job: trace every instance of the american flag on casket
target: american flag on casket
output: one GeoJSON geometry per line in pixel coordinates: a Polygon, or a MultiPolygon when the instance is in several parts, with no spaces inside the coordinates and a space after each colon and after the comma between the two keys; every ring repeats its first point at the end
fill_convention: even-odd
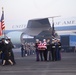
{"type": "Polygon", "coordinates": [[[39,44],[38,45],[38,50],[46,50],[47,48],[46,44],[45,43],[41,43],[39,44]]]}

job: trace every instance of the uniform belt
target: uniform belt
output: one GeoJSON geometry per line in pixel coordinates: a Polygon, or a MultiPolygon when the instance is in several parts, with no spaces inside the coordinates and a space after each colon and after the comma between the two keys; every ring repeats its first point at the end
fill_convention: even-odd
{"type": "Polygon", "coordinates": [[[55,48],[55,46],[52,46],[52,48],[55,48]]]}

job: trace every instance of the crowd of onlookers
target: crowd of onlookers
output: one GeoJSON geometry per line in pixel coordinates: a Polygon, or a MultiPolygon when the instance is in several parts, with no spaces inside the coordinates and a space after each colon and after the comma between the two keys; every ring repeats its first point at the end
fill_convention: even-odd
{"type": "Polygon", "coordinates": [[[34,54],[35,54],[35,44],[32,42],[29,43],[25,42],[27,43],[22,43],[21,46],[21,55],[22,57],[27,56],[34,54]]]}

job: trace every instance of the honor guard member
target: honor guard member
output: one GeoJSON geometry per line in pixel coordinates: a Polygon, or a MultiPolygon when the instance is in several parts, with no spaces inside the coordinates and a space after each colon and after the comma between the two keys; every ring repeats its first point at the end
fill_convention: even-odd
{"type": "Polygon", "coordinates": [[[42,42],[40,41],[39,40],[38,49],[40,55],[41,61],[43,61],[44,51],[43,53],[42,42]]]}
{"type": "Polygon", "coordinates": [[[36,61],[37,61],[41,60],[39,58],[39,50],[38,49],[39,39],[36,39],[35,47],[36,49],[36,61]]]}
{"type": "Polygon", "coordinates": [[[8,43],[7,48],[9,52],[9,57],[13,63],[14,66],[16,63],[14,58],[14,54],[12,48],[14,48],[13,43],[12,43],[10,38],[8,38],[7,41],[8,43]]]}
{"type": "Polygon", "coordinates": [[[21,47],[21,56],[24,57],[25,56],[24,45],[22,42],[21,47]]]}
{"type": "Polygon", "coordinates": [[[57,62],[58,58],[58,52],[59,52],[57,39],[55,37],[54,45],[55,43],[55,59],[57,62]]]}
{"type": "Polygon", "coordinates": [[[58,41],[58,39],[55,39],[55,45],[56,49],[55,47],[56,51],[56,61],[60,60],[60,50],[59,46],[60,48],[58,41]]]}
{"type": "Polygon", "coordinates": [[[60,39],[57,39],[58,45],[58,60],[61,60],[61,44],[60,39]]]}
{"type": "Polygon", "coordinates": [[[43,45],[45,50],[43,50],[44,56],[44,60],[47,61],[47,43],[46,39],[43,39],[43,45]]]}
{"type": "Polygon", "coordinates": [[[45,53],[44,53],[46,49],[46,44],[41,42],[41,40],[39,44],[38,43],[38,48],[40,55],[41,61],[46,60],[45,55],[45,53]]]}
{"type": "Polygon", "coordinates": [[[52,57],[52,61],[55,61],[56,60],[55,56],[56,58],[56,51],[55,46],[56,48],[55,43],[55,39],[52,39],[51,49],[52,57]]]}
{"type": "Polygon", "coordinates": [[[51,44],[50,39],[47,39],[47,57],[50,62],[51,60],[51,56],[52,58],[51,53],[51,44]]]}

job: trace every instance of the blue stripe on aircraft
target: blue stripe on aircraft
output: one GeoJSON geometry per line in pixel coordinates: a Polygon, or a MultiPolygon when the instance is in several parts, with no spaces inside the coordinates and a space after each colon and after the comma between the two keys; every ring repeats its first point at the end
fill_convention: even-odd
{"type": "Polygon", "coordinates": [[[76,30],[76,26],[62,26],[60,27],[55,27],[55,30],[59,31],[70,30],[76,30]]]}
{"type": "Polygon", "coordinates": [[[4,31],[6,34],[12,32],[17,31],[19,30],[6,30],[4,31]]]}

